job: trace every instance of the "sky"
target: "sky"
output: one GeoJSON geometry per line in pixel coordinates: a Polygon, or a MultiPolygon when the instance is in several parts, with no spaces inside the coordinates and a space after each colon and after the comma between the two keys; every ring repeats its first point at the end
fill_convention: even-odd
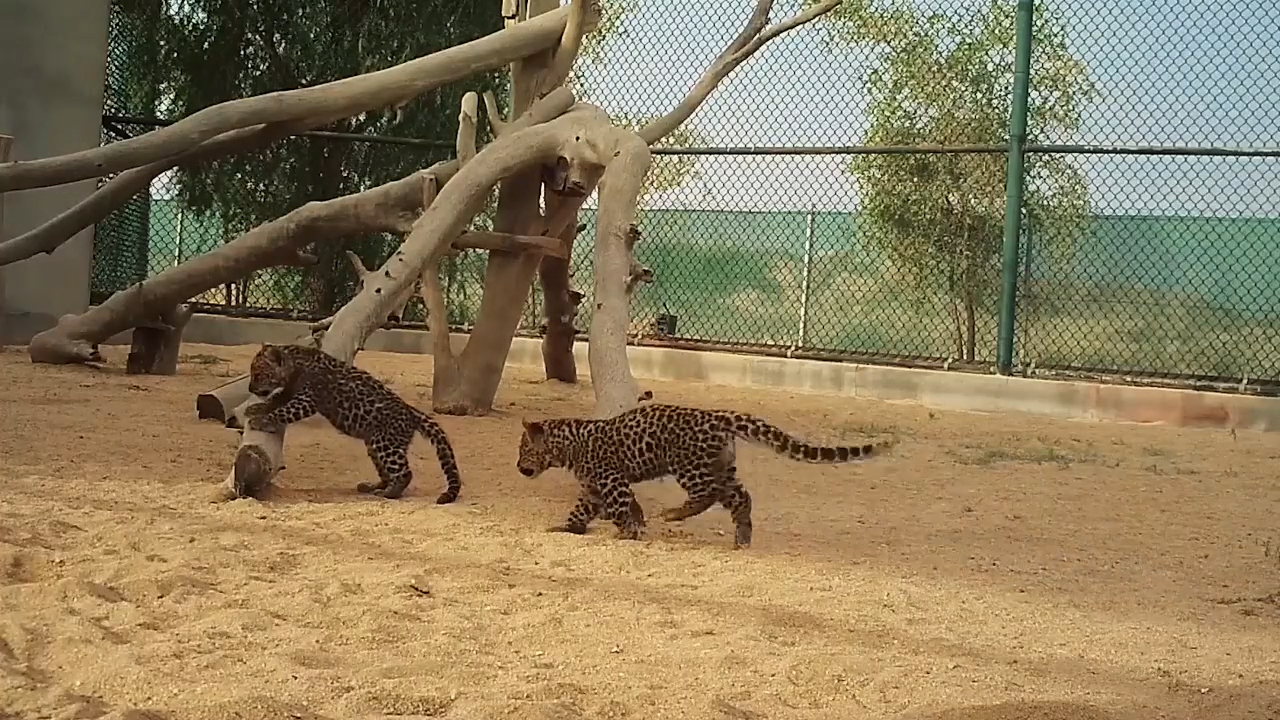
{"type": "MultiPolygon", "coordinates": [[[[1163,4],[1137,0],[1054,0],[1046,4],[1062,19],[1071,52],[1085,63],[1101,94],[1085,110],[1077,144],[1280,149],[1280,6],[1254,0],[1164,0],[1163,4]]],[[[773,40],[734,71],[689,121],[712,146],[844,146],[861,144],[866,127],[864,86],[867,72],[876,64],[871,50],[830,44],[826,22],[821,19],[773,40]]],[[[749,0],[631,0],[635,8],[604,48],[604,62],[588,68],[590,99],[612,113],[661,114],[672,108],[744,24],[754,3],[749,0]]],[[[1238,158],[1075,155],[1074,160],[1086,173],[1092,207],[1096,213],[1280,218],[1280,158],[1238,158]]],[[[844,156],[699,156],[695,176],[681,188],[649,199],[648,207],[742,210],[856,211],[859,197],[844,156]]],[[[918,7],[945,13],[983,0],[917,0],[918,7]]],[[[775,22],[798,11],[800,0],[777,0],[772,17],[775,22]]],[[[171,195],[168,172],[152,184],[156,196],[171,195]]]]}
{"type": "MultiPolygon", "coordinates": [[[[1165,0],[1164,4],[1131,0],[1060,0],[1049,4],[1066,28],[1070,51],[1085,63],[1101,94],[1085,110],[1078,144],[1278,149],[1280,137],[1280,6],[1248,0],[1165,0]]],[[[831,45],[822,19],[774,40],[737,69],[690,120],[711,146],[836,146],[861,144],[866,127],[864,82],[874,58],[867,49],[831,45]]],[[[612,113],[662,113],[676,105],[703,70],[740,29],[754,4],[748,0],[634,0],[636,9],[624,20],[620,35],[605,42],[605,62],[588,70],[592,100],[612,113]]],[[[1075,155],[1088,180],[1092,206],[1097,213],[1280,217],[1280,158],[1227,158],[1075,155]]],[[[654,198],[649,207],[755,210],[856,210],[858,201],[855,185],[845,170],[848,156],[701,156],[697,176],[680,189],[654,198]]],[[[944,12],[976,0],[924,0],[919,6],[944,12]]],[[[774,7],[774,22],[798,10],[799,0],[779,0],[774,7]]]]}

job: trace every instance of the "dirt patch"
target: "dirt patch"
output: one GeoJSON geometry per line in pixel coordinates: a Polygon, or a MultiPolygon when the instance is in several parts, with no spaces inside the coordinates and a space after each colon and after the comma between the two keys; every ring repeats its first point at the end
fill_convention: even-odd
{"type": "MultiPolygon", "coordinates": [[[[751,551],[732,551],[732,523],[721,508],[681,524],[662,524],[657,510],[684,500],[674,482],[648,484],[637,491],[652,523],[645,542],[621,542],[607,523],[582,538],[544,532],[569,511],[577,491],[571,478],[555,471],[531,482],[514,471],[520,418],[587,412],[591,388],[545,383],[533,372],[510,369],[495,414],[484,418],[439,418],[456,445],[465,485],[458,504],[434,506],[443,482],[428,444],[414,444],[415,483],[399,503],[358,496],[353,487],[373,474],[362,446],[314,419],[290,431],[280,489],[269,502],[209,503],[210,491],[225,476],[238,436],[216,424],[195,420],[194,395],[245,369],[253,348],[190,346],[177,377],[124,377],[125,348],[107,348],[111,369],[35,366],[17,349],[0,352],[0,716],[90,718],[726,718],[917,718],[935,720],[1136,720],[1140,718],[1275,718],[1280,691],[1280,617],[1272,600],[1280,585],[1276,435],[930,411],[917,406],[675,383],[646,383],[659,400],[747,410],[819,442],[896,436],[892,453],[864,464],[824,467],[796,464],[753,445],[739,448],[740,476],[755,498],[755,540],[751,551]]],[[[423,408],[430,388],[431,358],[362,352],[358,360],[423,408]]]]}

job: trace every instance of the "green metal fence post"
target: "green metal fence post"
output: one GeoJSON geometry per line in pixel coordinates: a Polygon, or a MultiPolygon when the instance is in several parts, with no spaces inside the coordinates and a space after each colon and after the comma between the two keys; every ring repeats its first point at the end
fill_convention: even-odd
{"type": "Polygon", "coordinates": [[[1013,93],[1009,124],[1010,138],[1006,178],[1006,208],[1003,238],[1001,292],[998,333],[997,370],[998,374],[1008,374],[1012,368],[1016,311],[1016,302],[1021,215],[1023,208],[1025,170],[1025,149],[1027,134],[1028,105],[1034,0],[1018,0],[1016,10],[1016,42],[1014,64],[1013,93]]]}

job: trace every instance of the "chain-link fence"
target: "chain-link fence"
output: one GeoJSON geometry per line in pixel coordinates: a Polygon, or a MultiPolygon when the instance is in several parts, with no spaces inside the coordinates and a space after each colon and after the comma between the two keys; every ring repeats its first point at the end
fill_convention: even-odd
{"type": "MultiPolygon", "coordinates": [[[[1208,4],[1182,0],[1152,6],[1003,0],[906,0],[892,3],[845,3],[830,16],[778,38],[735,72],[687,124],[660,145],[641,201],[639,259],[655,271],[655,283],[642,286],[633,303],[634,334],[665,342],[920,364],[1269,385],[1280,381],[1280,108],[1268,100],[1280,94],[1280,9],[1239,0],[1208,4]],[[1025,137],[1010,134],[1020,108],[1014,74],[1030,46],[1025,137]]],[[[685,4],[670,0],[605,0],[605,33],[587,44],[574,81],[579,94],[630,125],[670,110],[737,31],[749,9],[732,0],[685,4]]],[[[227,240],[241,230],[226,199],[219,214],[193,212],[180,193],[154,190],[99,225],[93,287],[99,297],[227,240]]],[[[278,269],[201,298],[208,310],[326,316],[354,291],[354,275],[341,258],[312,270],[278,269]]],[[[446,267],[451,323],[466,329],[474,320],[482,290],[484,253],[466,252],[446,267]]],[[[428,165],[449,149],[384,142],[373,150],[343,153],[343,163],[428,165]]],[[[573,260],[573,287],[587,294],[577,323],[584,332],[590,320],[594,211],[589,201],[573,260]]],[[[356,249],[372,265],[390,253],[391,238],[372,239],[356,249]]],[[[536,333],[541,321],[536,286],[521,329],[536,333]]],[[[287,143],[374,146],[366,140],[303,137],[287,143]]],[[[123,122],[104,122],[106,141],[141,129],[123,122]]],[[[801,0],[783,0],[775,6],[774,21],[799,10],[801,0]]],[[[322,197],[327,191],[314,188],[289,202],[322,197]]],[[[416,299],[406,319],[422,320],[416,299]]],[[[219,193],[252,192],[229,183],[219,193]]]]}

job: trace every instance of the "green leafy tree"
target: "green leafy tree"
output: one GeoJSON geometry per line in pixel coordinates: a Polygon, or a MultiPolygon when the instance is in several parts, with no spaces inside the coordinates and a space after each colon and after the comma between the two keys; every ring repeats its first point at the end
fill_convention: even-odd
{"type": "MultiPolygon", "coordinates": [[[[881,51],[883,59],[868,75],[868,145],[999,145],[1007,143],[1015,43],[1015,4],[1009,0],[991,0],[946,14],[925,13],[900,0],[876,7],[865,0],[851,0],[833,12],[831,29],[837,42],[881,51]]],[[[1005,206],[1006,156],[1001,153],[914,154],[906,155],[859,155],[848,166],[860,186],[867,242],[887,258],[894,275],[919,297],[941,300],[953,324],[956,356],[973,361],[980,313],[989,311],[997,295],[1005,206]]],[[[1051,142],[1078,131],[1082,105],[1097,95],[1084,64],[1069,52],[1059,20],[1041,5],[1036,10],[1029,122],[1029,142],[1051,142]]],[[[1086,182],[1080,169],[1061,156],[1035,156],[1029,164],[1024,209],[1037,231],[1037,245],[1047,250],[1050,260],[1066,260],[1085,226],[1089,210],[1086,182]]]]}
{"type": "MultiPolygon", "coordinates": [[[[134,15],[131,24],[153,27],[159,42],[154,52],[153,81],[167,101],[157,111],[167,117],[180,117],[226,100],[318,84],[395,65],[497,31],[502,25],[498,3],[463,0],[318,0],[304,4],[289,0],[116,0],[116,12],[134,15]]],[[[413,146],[295,137],[256,152],[225,158],[181,171],[177,178],[179,198],[188,211],[198,215],[217,214],[229,238],[313,200],[331,199],[384,183],[451,156],[461,95],[470,90],[503,90],[505,78],[494,72],[447,86],[393,110],[365,114],[338,121],[320,129],[348,133],[408,137],[421,142],[413,146]]],[[[264,272],[274,278],[274,303],[325,315],[332,312],[353,293],[357,280],[342,254],[342,243],[326,242],[312,249],[321,262],[310,269],[280,268],[264,272]]],[[[351,238],[347,245],[368,263],[382,262],[394,243],[390,237],[351,238]]]]}

